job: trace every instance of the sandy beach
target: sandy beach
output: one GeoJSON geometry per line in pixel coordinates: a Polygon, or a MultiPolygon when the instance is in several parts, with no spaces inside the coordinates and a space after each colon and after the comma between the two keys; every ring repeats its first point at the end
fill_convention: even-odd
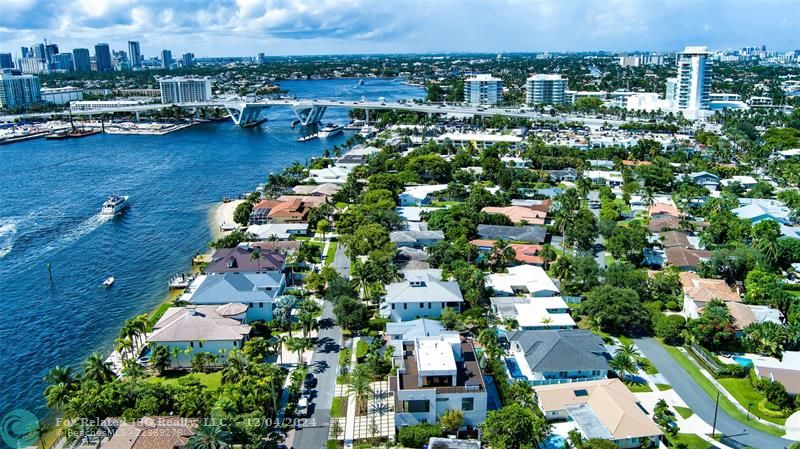
{"type": "Polygon", "coordinates": [[[209,216],[209,223],[213,239],[215,240],[221,237],[225,234],[221,229],[224,225],[230,226],[234,224],[233,216],[235,210],[238,205],[244,202],[244,200],[236,200],[226,203],[220,203],[211,209],[209,216]]]}

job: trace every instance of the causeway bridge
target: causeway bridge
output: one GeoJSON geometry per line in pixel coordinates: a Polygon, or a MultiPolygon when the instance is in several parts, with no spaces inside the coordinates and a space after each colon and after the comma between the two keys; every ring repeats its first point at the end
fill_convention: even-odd
{"type": "Polygon", "coordinates": [[[617,126],[625,122],[618,120],[579,116],[557,116],[530,111],[525,108],[509,108],[461,105],[431,104],[408,102],[333,100],[315,99],[311,100],[295,99],[267,99],[255,101],[246,101],[242,99],[232,98],[193,103],[124,105],[92,109],[45,113],[22,114],[10,116],[0,116],[0,121],[12,121],[18,118],[45,118],[70,115],[77,116],[90,116],[115,113],[136,113],[154,111],[172,107],[178,107],[189,110],[196,110],[202,108],[224,108],[236,125],[244,127],[255,126],[263,121],[262,114],[264,110],[274,107],[288,107],[292,109],[301,125],[306,126],[320,123],[329,108],[356,108],[365,110],[368,122],[370,111],[392,110],[424,113],[429,115],[448,114],[470,116],[494,116],[498,115],[506,117],[558,121],[580,121],[589,125],[601,126],[606,123],[617,126]]]}

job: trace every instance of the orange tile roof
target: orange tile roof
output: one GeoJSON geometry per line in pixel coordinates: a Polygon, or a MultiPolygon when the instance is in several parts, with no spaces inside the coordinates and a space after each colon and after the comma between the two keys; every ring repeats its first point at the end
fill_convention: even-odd
{"type": "Polygon", "coordinates": [[[701,278],[698,274],[687,272],[681,272],[679,275],[684,294],[694,301],[703,302],[708,302],[714,299],[725,301],[741,302],[741,299],[737,293],[731,289],[725,281],[720,279],[715,279],[701,278]]]}
{"type": "Polygon", "coordinates": [[[547,216],[547,211],[536,210],[530,207],[522,206],[508,206],[506,207],[484,207],[481,212],[488,213],[499,214],[507,216],[513,223],[518,224],[524,221],[531,224],[543,225],[547,216]]]}
{"type": "Polygon", "coordinates": [[[659,215],[668,215],[676,217],[680,217],[681,213],[677,207],[667,204],[659,203],[653,204],[655,205],[650,206],[648,211],[650,216],[659,215]]]}

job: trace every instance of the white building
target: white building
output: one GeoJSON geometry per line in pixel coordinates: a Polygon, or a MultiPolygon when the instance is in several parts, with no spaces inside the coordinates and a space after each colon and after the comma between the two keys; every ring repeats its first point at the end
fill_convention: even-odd
{"type": "Polygon", "coordinates": [[[385,299],[381,306],[381,316],[386,317],[395,322],[413,320],[419,318],[435,318],[441,316],[442,309],[451,308],[459,312],[463,299],[458,282],[442,280],[442,270],[429,269],[427,270],[403,270],[404,280],[387,285],[385,299]]]}
{"type": "Polygon", "coordinates": [[[567,80],[562,78],[560,74],[537,74],[528,78],[526,84],[526,104],[564,104],[566,99],[565,92],[567,84],[567,80]]]}
{"type": "Polygon", "coordinates": [[[486,286],[492,288],[497,296],[515,296],[519,294],[528,295],[532,297],[550,297],[559,295],[559,290],[551,279],[541,267],[530,265],[519,265],[517,266],[509,267],[507,273],[499,273],[491,274],[487,277],[486,286]]]}
{"type": "Polygon", "coordinates": [[[83,98],[83,90],[76,87],[62,87],[60,88],[42,88],[41,93],[42,101],[52,104],[63,105],[73,101],[81,101],[83,98]]]}
{"type": "Polygon", "coordinates": [[[687,46],[684,51],[678,54],[677,63],[678,68],[677,85],[677,109],[687,111],[689,116],[696,115],[697,111],[709,109],[711,86],[712,64],[709,58],[710,53],[705,46],[687,46]]]}
{"type": "Polygon", "coordinates": [[[501,79],[492,76],[488,74],[479,74],[464,80],[464,98],[466,102],[472,105],[494,105],[502,100],[502,94],[503,84],[501,79]]]}
{"type": "Polygon", "coordinates": [[[32,75],[13,75],[10,70],[4,70],[0,75],[0,107],[5,108],[12,108],[19,107],[26,108],[33,104],[41,102],[41,91],[39,77],[32,75]]]}
{"type": "Polygon", "coordinates": [[[158,80],[161,92],[162,103],[167,104],[172,104],[202,102],[211,100],[212,96],[211,85],[211,81],[208,77],[200,78],[178,77],[159,78],[158,80]]]}
{"type": "Polygon", "coordinates": [[[464,425],[473,427],[482,424],[486,418],[488,397],[482,371],[478,362],[473,344],[455,332],[447,332],[437,336],[415,338],[412,342],[404,342],[401,355],[395,358],[395,363],[398,367],[397,375],[389,378],[390,388],[395,395],[395,423],[397,427],[426,423],[436,423],[441,415],[451,409],[462,411],[464,418],[464,425]]]}
{"type": "Polygon", "coordinates": [[[490,299],[492,310],[500,320],[504,321],[508,319],[515,320],[521,330],[544,330],[573,329],[577,327],[571,316],[569,307],[562,297],[524,297],[515,296],[511,297],[495,297],[490,299]]]}
{"type": "Polygon", "coordinates": [[[445,133],[436,138],[437,142],[441,144],[450,141],[456,147],[473,146],[479,149],[490,147],[495,144],[502,143],[508,144],[509,148],[516,149],[522,145],[523,141],[522,137],[517,135],[505,134],[471,133],[445,133]]]}
{"type": "Polygon", "coordinates": [[[130,100],[111,100],[107,101],[72,101],[69,108],[73,111],[90,111],[126,108],[143,105],[145,102],[130,100]]]}
{"type": "Polygon", "coordinates": [[[597,98],[601,100],[605,100],[607,96],[607,91],[582,91],[564,90],[565,98],[565,102],[569,104],[574,104],[578,99],[583,98],[597,98]]]}

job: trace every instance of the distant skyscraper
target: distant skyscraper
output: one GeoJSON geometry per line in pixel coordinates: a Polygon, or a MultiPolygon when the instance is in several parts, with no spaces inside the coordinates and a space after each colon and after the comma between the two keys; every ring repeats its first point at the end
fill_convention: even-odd
{"type": "Polygon", "coordinates": [[[464,101],[472,105],[496,105],[502,98],[502,90],[503,84],[501,79],[493,77],[488,74],[479,74],[464,80],[464,101]]]}
{"type": "Polygon", "coordinates": [[[26,58],[29,57],[30,53],[30,51],[29,47],[21,47],[21,56],[22,58],[26,58]]]}
{"type": "Polygon", "coordinates": [[[0,73],[0,107],[12,108],[19,107],[26,108],[33,104],[41,102],[41,90],[39,78],[33,75],[12,75],[9,70],[8,73],[0,73]]]}
{"type": "Polygon", "coordinates": [[[10,69],[14,68],[13,59],[11,53],[0,53],[0,69],[6,69],[6,68],[10,69]]]}
{"type": "Polygon", "coordinates": [[[59,49],[57,44],[47,44],[45,47],[45,60],[49,63],[53,63],[54,61],[54,56],[59,53],[59,49]]]}
{"type": "Polygon", "coordinates": [[[677,107],[682,110],[695,111],[709,109],[711,85],[712,64],[709,58],[710,54],[707,47],[686,47],[684,51],[678,54],[677,61],[678,68],[677,85],[677,107]]]}
{"type": "Polygon", "coordinates": [[[194,54],[192,53],[186,53],[182,55],[182,66],[185,67],[192,67],[194,64],[194,54]]]}
{"type": "Polygon", "coordinates": [[[677,102],[678,92],[678,82],[677,78],[666,78],[666,90],[665,99],[673,102],[677,102]]]}
{"type": "Polygon", "coordinates": [[[528,78],[526,84],[526,103],[531,104],[563,104],[566,98],[565,93],[567,81],[557,74],[537,74],[528,78]]]}
{"type": "Polygon", "coordinates": [[[140,49],[140,45],[138,41],[128,41],[128,51],[129,61],[132,68],[140,68],[142,65],[142,57],[140,49]]]}
{"type": "Polygon", "coordinates": [[[35,58],[41,61],[45,61],[47,60],[46,56],[46,52],[44,44],[36,44],[31,47],[31,48],[34,58],[35,58]]]}
{"type": "Polygon", "coordinates": [[[257,62],[260,64],[266,64],[266,58],[265,53],[261,52],[259,52],[257,58],[257,62]]]}
{"type": "Polygon", "coordinates": [[[163,49],[161,53],[162,67],[162,68],[167,69],[169,69],[172,63],[172,55],[170,50],[163,49]]]}
{"type": "Polygon", "coordinates": [[[84,48],[77,48],[73,50],[73,60],[74,70],[77,72],[91,72],[91,64],[90,53],[88,49],[84,48]]]}
{"type": "Polygon", "coordinates": [[[99,72],[108,72],[113,70],[111,54],[109,45],[106,43],[99,43],[95,45],[95,60],[98,73],[99,72]]]}
{"type": "Polygon", "coordinates": [[[74,70],[73,58],[71,53],[60,53],[52,56],[51,68],[54,70],[69,72],[74,70]]]}
{"type": "Polygon", "coordinates": [[[207,101],[211,99],[211,82],[209,78],[170,77],[158,79],[160,87],[162,100],[162,104],[169,104],[207,101]]]}

